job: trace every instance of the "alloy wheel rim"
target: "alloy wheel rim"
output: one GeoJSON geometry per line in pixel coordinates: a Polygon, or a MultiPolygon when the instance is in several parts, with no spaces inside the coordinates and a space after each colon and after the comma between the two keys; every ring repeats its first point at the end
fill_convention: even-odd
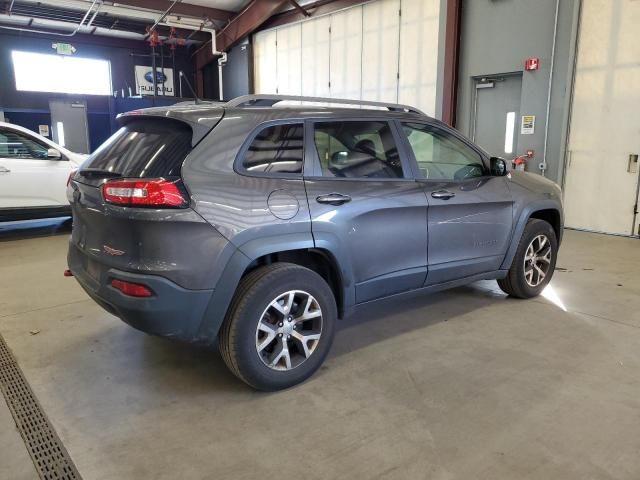
{"type": "Polygon", "coordinates": [[[256,332],[256,350],[262,362],[269,368],[279,371],[286,371],[294,369],[306,361],[313,353],[317,347],[322,333],[322,310],[317,300],[310,293],[300,290],[292,290],[281,294],[269,303],[259,320],[256,332]]]}
{"type": "Polygon", "coordinates": [[[525,280],[529,286],[536,287],[543,283],[549,272],[551,264],[552,247],[547,235],[542,234],[535,237],[527,247],[524,260],[524,272],[525,280]]]}

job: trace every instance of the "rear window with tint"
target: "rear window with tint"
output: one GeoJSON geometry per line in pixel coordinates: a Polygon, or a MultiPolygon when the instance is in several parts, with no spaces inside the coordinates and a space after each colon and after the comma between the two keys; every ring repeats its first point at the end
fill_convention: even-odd
{"type": "Polygon", "coordinates": [[[112,172],[116,172],[124,177],[168,177],[179,176],[182,164],[191,149],[192,129],[185,123],[168,119],[155,119],[141,118],[130,121],[122,127],[93,153],[83,168],[106,170],[112,172]]]}

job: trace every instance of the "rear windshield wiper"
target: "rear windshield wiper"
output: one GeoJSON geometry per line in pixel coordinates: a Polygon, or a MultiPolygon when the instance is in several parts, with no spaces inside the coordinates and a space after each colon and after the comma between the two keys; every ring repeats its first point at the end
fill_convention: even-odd
{"type": "Polygon", "coordinates": [[[108,170],[104,169],[94,168],[88,168],[77,171],[79,174],[88,177],[123,177],[122,173],[108,170]]]}

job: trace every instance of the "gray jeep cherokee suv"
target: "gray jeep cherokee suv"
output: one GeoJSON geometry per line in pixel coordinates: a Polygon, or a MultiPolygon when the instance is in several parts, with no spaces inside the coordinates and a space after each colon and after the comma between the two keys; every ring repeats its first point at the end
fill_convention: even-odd
{"type": "Polygon", "coordinates": [[[561,193],[558,185],[537,175],[508,171],[504,159],[492,158],[454,130],[410,107],[380,103],[256,95],[241,97],[225,104],[193,104],[134,111],[119,117],[122,127],[87,160],[69,182],[68,194],[74,217],[68,256],[69,269],[94,301],[133,327],[152,334],[211,345],[217,339],[223,359],[237,377],[257,389],[276,390],[304,381],[321,365],[330,348],[337,318],[344,318],[360,304],[409,292],[429,293],[483,279],[496,279],[503,290],[516,298],[536,297],[552,278],[563,227],[561,193]],[[319,102],[341,103],[343,107],[317,106],[319,102]],[[281,101],[294,99],[299,104],[284,106],[281,101]]]}

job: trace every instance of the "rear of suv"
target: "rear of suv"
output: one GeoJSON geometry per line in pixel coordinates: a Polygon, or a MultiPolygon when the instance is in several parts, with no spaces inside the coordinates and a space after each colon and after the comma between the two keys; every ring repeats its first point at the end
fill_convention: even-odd
{"type": "Polygon", "coordinates": [[[329,99],[249,95],[221,105],[189,105],[134,111],[119,117],[122,127],[84,163],[71,180],[67,193],[75,217],[68,254],[69,269],[89,295],[104,308],[140,331],[206,345],[218,341],[223,360],[240,379],[261,390],[283,389],[305,380],[321,365],[330,348],[337,319],[346,317],[361,304],[403,294],[432,292],[483,279],[496,279],[504,291],[522,299],[538,295],[551,279],[562,234],[562,208],[558,186],[538,176],[509,171],[503,159],[492,158],[450,128],[408,106],[331,99],[331,103],[375,108],[318,107],[329,99]],[[312,106],[282,106],[285,101],[314,102],[312,106]]]}

